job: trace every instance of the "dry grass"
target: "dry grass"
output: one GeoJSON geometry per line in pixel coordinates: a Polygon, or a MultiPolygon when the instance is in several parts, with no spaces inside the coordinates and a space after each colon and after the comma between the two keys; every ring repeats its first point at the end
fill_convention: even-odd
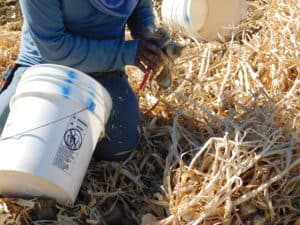
{"type": "MultiPolygon", "coordinates": [[[[266,1],[249,1],[249,15],[238,28],[230,41],[204,43],[193,41],[189,44],[182,57],[175,62],[173,82],[173,86],[165,90],[159,89],[154,80],[145,91],[139,93],[140,103],[144,117],[143,139],[138,151],[125,163],[92,162],[83,185],[77,202],[73,207],[53,206],[57,211],[53,219],[34,218],[32,214],[38,202],[34,200],[0,200],[0,212],[4,215],[10,215],[10,220],[39,224],[101,224],[105,216],[115,205],[117,201],[121,202],[129,218],[135,223],[147,225],[176,224],[180,225],[215,224],[299,224],[300,204],[300,79],[300,2],[295,0],[270,0],[266,1]]],[[[0,35],[0,46],[10,59],[15,59],[15,46],[7,44],[0,35]]],[[[141,77],[136,70],[129,69],[133,86],[140,83],[141,77]]],[[[9,63],[6,58],[0,58],[0,70],[9,63]]],[[[175,38],[182,41],[184,37],[174,33],[175,38]]]]}
{"type": "Polygon", "coordinates": [[[2,30],[2,32],[0,32],[0,74],[8,67],[6,66],[13,64],[14,61],[16,60],[18,52],[19,34],[21,32],[6,32],[2,30]]]}

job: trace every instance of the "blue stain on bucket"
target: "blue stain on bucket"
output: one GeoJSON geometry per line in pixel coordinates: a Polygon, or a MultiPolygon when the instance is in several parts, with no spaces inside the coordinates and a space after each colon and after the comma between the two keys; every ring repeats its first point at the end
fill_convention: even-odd
{"type": "Polygon", "coordinates": [[[94,112],[96,107],[96,105],[93,99],[92,98],[88,98],[87,101],[87,105],[89,106],[88,110],[91,112],[94,112]]]}
{"type": "Polygon", "coordinates": [[[73,71],[68,71],[67,73],[68,77],[72,79],[76,79],[77,78],[77,74],[73,71]]]}
{"type": "Polygon", "coordinates": [[[65,98],[69,98],[71,92],[71,88],[66,86],[63,86],[62,89],[62,94],[64,97],[65,98]]]}
{"type": "Polygon", "coordinates": [[[186,16],[185,19],[186,22],[189,23],[191,22],[191,20],[189,16],[186,16]]]}
{"type": "Polygon", "coordinates": [[[65,79],[64,81],[70,84],[72,84],[74,82],[70,79],[65,79]]]}

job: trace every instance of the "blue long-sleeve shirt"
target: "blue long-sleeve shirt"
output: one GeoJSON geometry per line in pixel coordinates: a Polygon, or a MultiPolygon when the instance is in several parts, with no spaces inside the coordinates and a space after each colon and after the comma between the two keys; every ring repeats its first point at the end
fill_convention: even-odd
{"type": "Polygon", "coordinates": [[[125,65],[134,65],[138,40],[125,41],[124,38],[125,27],[127,23],[130,29],[135,32],[146,26],[153,24],[154,20],[152,9],[151,0],[140,0],[137,6],[131,15],[127,18],[123,18],[106,15],[95,8],[90,4],[88,0],[20,0],[21,7],[24,19],[20,51],[17,63],[29,66],[44,63],[50,63],[64,65],[72,67],[88,73],[95,72],[106,72],[118,70],[122,70],[125,65]]]}

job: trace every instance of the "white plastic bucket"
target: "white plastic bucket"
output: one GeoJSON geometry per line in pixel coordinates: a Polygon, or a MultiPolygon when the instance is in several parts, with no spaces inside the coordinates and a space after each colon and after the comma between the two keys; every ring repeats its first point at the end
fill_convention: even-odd
{"type": "Polygon", "coordinates": [[[0,194],[11,196],[40,196],[52,198],[63,204],[74,204],[97,142],[104,134],[105,125],[111,111],[112,103],[109,93],[96,81],[87,75],[77,70],[63,66],[46,64],[31,67],[24,73],[10,104],[11,111],[6,123],[1,137],[0,146],[0,194]]]}
{"type": "Polygon", "coordinates": [[[226,38],[230,37],[234,29],[233,28],[239,24],[247,15],[247,4],[246,0],[163,0],[162,7],[162,12],[163,22],[168,25],[173,29],[184,33],[195,38],[210,41],[220,38],[226,38]]]}

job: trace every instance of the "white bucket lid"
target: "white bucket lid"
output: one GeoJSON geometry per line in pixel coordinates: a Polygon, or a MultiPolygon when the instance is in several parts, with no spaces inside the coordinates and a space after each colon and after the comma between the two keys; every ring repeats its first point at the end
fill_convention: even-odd
{"type": "Polygon", "coordinates": [[[207,0],[188,0],[187,9],[187,18],[189,18],[188,25],[189,29],[193,36],[195,36],[197,39],[198,37],[197,31],[201,29],[205,24],[207,20],[208,9],[207,0]]]}
{"type": "Polygon", "coordinates": [[[246,0],[163,0],[162,7],[162,12],[163,22],[173,28],[197,39],[207,40],[208,41],[216,39],[220,36],[225,38],[230,36],[233,30],[232,27],[236,26],[247,16],[247,4],[246,0]]]}
{"type": "Polygon", "coordinates": [[[212,40],[216,39],[220,36],[225,38],[230,36],[233,30],[232,28],[240,23],[242,19],[246,18],[247,12],[247,4],[246,0],[207,0],[208,12],[206,21],[203,27],[199,30],[197,30],[201,39],[208,40],[212,40]]]}
{"type": "Polygon", "coordinates": [[[173,29],[182,31],[187,33],[193,36],[197,36],[196,31],[200,29],[205,24],[207,13],[207,0],[198,0],[194,1],[190,0],[163,0],[161,11],[164,23],[172,27],[173,29]]]}

